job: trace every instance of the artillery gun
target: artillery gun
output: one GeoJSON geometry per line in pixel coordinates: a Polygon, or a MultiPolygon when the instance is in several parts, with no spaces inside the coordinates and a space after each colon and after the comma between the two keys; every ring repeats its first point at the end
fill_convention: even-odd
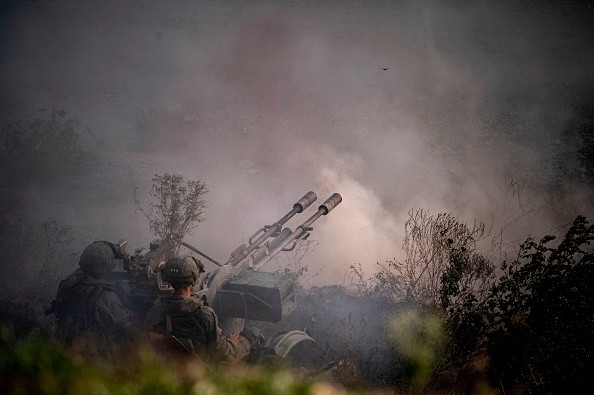
{"type": "MultiPolygon", "coordinates": [[[[265,225],[249,238],[248,244],[243,244],[233,251],[227,261],[223,264],[186,242],[180,244],[218,266],[215,270],[204,275],[201,282],[195,285],[195,293],[211,306],[219,316],[220,325],[225,334],[239,334],[245,327],[246,320],[276,323],[293,311],[297,305],[295,294],[295,280],[290,274],[259,271],[262,267],[280,253],[294,250],[299,243],[306,240],[313,230],[311,225],[322,216],[326,215],[342,202],[341,194],[335,193],[326,200],[311,217],[293,230],[283,226],[294,216],[303,212],[317,200],[316,194],[310,191],[295,203],[292,209],[273,225],[265,225]]],[[[137,249],[130,259],[124,261],[124,270],[132,281],[128,300],[141,322],[157,296],[174,292],[173,288],[162,280],[160,270],[166,260],[163,240],[154,240],[148,248],[137,249]]],[[[278,357],[286,358],[297,345],[316,342],[304,329],[278,332],[269,337],[255,359],[270,360],[278,357]]]]}

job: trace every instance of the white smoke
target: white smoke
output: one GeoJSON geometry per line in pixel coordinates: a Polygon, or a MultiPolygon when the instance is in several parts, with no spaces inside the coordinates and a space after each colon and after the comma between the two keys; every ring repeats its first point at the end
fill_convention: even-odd
{"type": "Polygon", "coordinates": [[[221,261],[258,229],[281,218],[303,194],[312,189],[320,199],[307,212],[290,221],[290,228],[299,225],[333,192],[341,193],[344,202],[314,224],[312,236],[320,244],[305,258],[310,269],[325,267],[315,282],[339,283],[350,265],[358,262],[370,276],[384,260],[400,257],[405,220],[411,208],[453,213],[466,222],[485,221],[495,230],[506,224],[520,230],[509,238],[515,241],[531,233],[543,233],[567,223],[573,213],[592,213],[590,194],[578,185],[569,195],[581,204],[577,210],[546,209],[553,148],[568,117],[573,98],[571,89],[591,82],[592,59],[583,53],[590,45],[591,31],[578,29],[581,20],[544,11],[532,12],[504,5],[449,6],[436,2],[313,3],[301,6],[283,1],[234,3],[134,1],[84,1],[66,0],[17,5],[5,18],[0,76],[5,122],[13,116],[38,116],[37,109],[64,108],[105,143],[94,150],[104,159],[89,180],[67,181],[49,191],[31,191],[27,201],[30,217],[58,216],[70,222],[82,240],[129,238],[131,247],[146,246],[151,237],[146,219],[133,206],[132,191],[136,185],[142,202],[146,204],[153,174],[175,173],[208,183],[206,220],[186,240],[221,261]],[[524,219],[526,225],[512,224],[497,202],[519,207],[517,198],[507,201],[506,188],[511,179],[524,184],[522,202],[541,209],[524,219]]]}

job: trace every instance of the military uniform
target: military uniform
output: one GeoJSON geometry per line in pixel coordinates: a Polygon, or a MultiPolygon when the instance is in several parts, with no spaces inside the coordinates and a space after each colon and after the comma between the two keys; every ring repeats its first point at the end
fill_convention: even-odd
{"type": "Polygon", "coordinates": [[[215,312],[200,299],[194,296],[190,296],[192,286],[197,283],[204,270],[200,261],[190,256],[176,256],[167,261],[162,270],[163,280],[171,284],[175,291],[174,295],[163,296],[147,313],[144,325],[149,332],[164,335],[165,341],[171,343],[172,339],[177,345],[177,350],[181,347],[190,352],[195,353],[207,359],[212,358],[221,361],[231,363],[243,359],[249,354],[250,344],[244,336],[233,338],[224,337],[215,312]]]}
{"type": "Polygon", "coordinates": [[[151,308],[147,314],[145,321],[145,328],[150,331],[173,336],[186,344],[191,350],[208,359],[213,358],[220,361],[231,363],[242,359],[248,355],[250,347],[248,342],[244,339],[238,343],[225,338],[219,325],[215,312],[209,307],[204,305],[202,301],[196,297],[176,296],[163,296],[160,301],[151,308]]]}
{"type": "Polygon", "coordinates": [[[87,331],[100,332],[111,338],[126,337],[132,325],[132,314],[130,310],[124,307],[116,286],[112,281],[94,278],[79,269],[60,282],[57,293],[57,300],[61,303],[64,310],[60,322],[71,321],[77,328],[87,331]]]}
{"type": "Polygon", "coordinates": [[[101,241],[93,243],[86,247],[81,256],[79,262],[80,268],[59,283],[56,299],[52,304],[52,310],[58,317],[58,330],[63,333],[65,340],[70,341],[82,333],[90,333],[110,342],[130,339],[132,330],[132,312],[125,307],[119,291],[114,282],[106,279],[116,264],[116,256],[117,252],[113,244],[101,241]]]}

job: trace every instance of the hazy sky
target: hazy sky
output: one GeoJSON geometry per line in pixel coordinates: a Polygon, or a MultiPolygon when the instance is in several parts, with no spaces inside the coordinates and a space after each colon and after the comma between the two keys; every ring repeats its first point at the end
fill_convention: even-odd
{"type": "MultiPolygon", "coordinates": [[[[156,173],[176,173],[208,183],[206,218],[187,241],[222,261],[261,226],[276,222],[310,189],[318,194],[317,206],[336,191],[344,200],[331,214],[315,223],[312,237],[320,243],[306,259],[309,267],[326,267],[316,283],[339,282],[350,264],[359,262],[370,275],[378,263],[399,256],[408,210],[423,208],[435,213],[449,212],[470,223],[476,219],[497,230],[519,210],[518,199],[504,195],[511,178],[525,184],[522,204],[544,205],[552,192],[551,179],[558,176],[553,159],[576,107],[591,100],[594,64],[593,9],[579,3],[511,1],[155,1],[58,0],[54,1],[12,1],[5,4],[0,21],[0,117],[3,125],[20,117],[47,116],[51,108],[64,109],[100,140],[87,148],[104,158],[91,178],[66,182],[51,191],[32,191],[27,201],[32,217],[61,217],[71,224],[84,244],[95,239],[129,239],[131,247],[145,246],[151,238],[146,219],[133,208],[132,190],[136,185],[147,204],[151,177],[156,173]]],[[[563,202],[523,221],[512,238],[549,230],[572,220],[575,213],[592,214],[591,192],[572,183],[570,205],[563,202]]],[[[315,209],[290,221],[291,229],[306,220],[315,209]]]]}

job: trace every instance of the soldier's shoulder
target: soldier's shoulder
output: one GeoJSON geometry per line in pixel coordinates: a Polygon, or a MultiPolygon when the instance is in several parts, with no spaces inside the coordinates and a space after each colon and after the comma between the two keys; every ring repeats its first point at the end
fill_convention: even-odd
{"type": "Polygon", "coordinates": [[[210,307],[202,305],[200,309],[201,309],[203,320],[213,323],[217,321],[217,316],[214,310],[210,307]]]}
{"type": "Polygon", "coordinates": [[[216,316],[216,314],[214,310],[211,307],[201,304],[201,308],[203,312],[205,315],[209,315],[216,316]]]}
{"type": "Polygon", "coordinates": [[[107,287],[101,287],[101,290],[99,294],[99,299],[107,301],[121,301],[121,299],[120,295],[115,288],[107,287]]]}
{"type": "Polygon", "coordinates": [[[184,309],[189,312],[191,311],[195,311],[203,307],[203,302],[198,298],[194,296],[190,296],[192,297],[183,297],[180,301],[180,302],[183,306],[184,309]]]}
{"type": "Polygon", "coordinates": [[[62,287],[71,285],[82,282],[85,278],[86,277],[82,271],[83,270],[78,269],[77,270],[69,274],[68,276],[61,280],[60,285],[62,287]]]}
{"type": "Polygon", "coordinates": [[[144,327],[151,326],[155,326],[160,324],[163,320],[165,316],[165,310],[163,305],[159,302],[157,302],[149,309],[145,317],[144,327]]]}

